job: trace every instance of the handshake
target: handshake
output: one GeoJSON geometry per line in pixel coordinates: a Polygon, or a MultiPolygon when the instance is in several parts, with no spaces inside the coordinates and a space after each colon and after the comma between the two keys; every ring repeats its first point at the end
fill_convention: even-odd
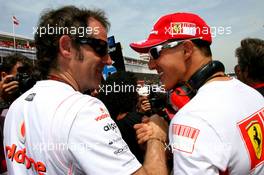
{"type": "Polygon", "coordinates": [[[161,141],[164,145],[167,143],[168,137],[167,139],[168,127],[168,122],[161,117],[156,114],[155,114],[150,117],[143,118],[142,123],[133,125],[135,130],[136,130],[137,140],[138,140],[138,144],[142,144],[150,140],[156,140],[161,141]]]}

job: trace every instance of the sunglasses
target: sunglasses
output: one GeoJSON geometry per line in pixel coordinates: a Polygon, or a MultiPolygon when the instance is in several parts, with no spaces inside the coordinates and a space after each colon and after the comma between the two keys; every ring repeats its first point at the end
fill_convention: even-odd
{"type": "MultiPolygon", "coordinates": [[[[152,47],[151,49],[150,47],[149,54],[152,58],[153,59],[155,60],[159,58],[160,57],[160,53],[163,49],[176,47],[177,46],[185,41],[188,41],[186,40],[177,40],[179,41],[174,41],[160,45],[152,47]]],[[[202,38],[190,38],[192,39],[187,39],[189,40],[200,39],[202,38]]]]}
{"type": "Polygon", "coordinates": [[[103,57],[107,55],[108,53],[108,43],[106,41],[99,39],[88,37],[90,38],[79,37],[75,39],[79,44],[86,44],[90,46],[100,57],[103,57]]]}

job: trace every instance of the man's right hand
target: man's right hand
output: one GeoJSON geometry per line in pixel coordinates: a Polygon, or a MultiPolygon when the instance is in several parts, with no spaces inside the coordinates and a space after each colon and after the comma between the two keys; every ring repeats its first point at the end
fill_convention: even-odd
{"type": "Polygon", "coordinates": [[[1,95],[2,99],[7,100],[8,100],[8,97],[12,94],[17,91],[19,86],[19,82],[17,81],[11,81],[15,78],[14,77],[13,75],[8,75],[4,77],[3,77],[1,82],[0,85],[1,95]]]}
{"type": "Polygon", "coordinates": [[[146,147],[146,151],[144,163],[142,167],[134,173],[132,174],[135,175],[158,175],[162,174],[163,175],[167,175],[169,174],[169,170],[167,164],[167,160],[166,149],[164,143],[167,139],[168,125],[166,121],[162,118],[155,114],[149,118],[143,120],[143,123],[134,125],[136,132],[139,144],[146,142],[147,142],[146,147]]]}
{"type": "Polygon", "coordinates": [[[138,112],[142,113],[146,113],[146,112],[151,110],[151,105],[147,96],[143,96],[139,97],[139,99],[138,112]]]}
{"type": "Polygon", "coordinates": [[[145,121],[145,123],[142,123],[134,125],[134,127],[136,131],[138,142],[140,144],[144,143],[149,140],[152,139],[156,139],[160,140],[164,142],[167,140],[168,127],[168,123],[162,118],[155,114],[156,115],[151,116],[148,121],[145,121]]]}

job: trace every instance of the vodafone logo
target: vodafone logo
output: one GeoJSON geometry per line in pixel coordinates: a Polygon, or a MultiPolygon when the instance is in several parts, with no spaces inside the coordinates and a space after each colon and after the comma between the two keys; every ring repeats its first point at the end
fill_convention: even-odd
{"type": "Polygon", "coordinates": [[[100,107],[100,111],[103,113],[106,113],[105,109],[101,108],[100,107]]]}
{"type": "Polygon", "coordinates": [[[99,121],[104,119],[110,117],[109,113],[106,112],[108,111],[104,110],[106,109],[100,108],[100,110],[102,114],[94,119],[97,121],[99,121]]]}
{"type": "Polygon", "coordinates": [[[10,148],[10,146],[6,146],[6,154],[8,159],[13,162],[14,161],[20,164],[24,164],[26,167],[26,169],[34,168],[38,173],[40,175],[44,175],[46,172],[46,168],[45,164],[41,162],[37,162],[32,158],[28,157],[26,154],[26,149],[17,150],[17,145],[13,144],[10,148]]]}
{"type": "Polygon", "coordinates": [[[19,138],[20,142],[24,144],[26,140],[25,134],[26,134],[25,126],[25,122],[23,121],[20,126],[19,129],[19,138]]]}

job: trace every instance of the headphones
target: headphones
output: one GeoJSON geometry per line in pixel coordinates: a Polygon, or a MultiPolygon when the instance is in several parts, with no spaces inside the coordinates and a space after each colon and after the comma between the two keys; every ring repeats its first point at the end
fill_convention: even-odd
{"type": "Polygon", "coordinates": [[[181,83],[177,84],[173,91],[170,92],[170,101],[174,109],[177,111],[181,108],[193,98],[196,94],[199,88],[203,85],[208,81],[214,78],[226,76],[227,75],[217,75],[213,76],[215,73],[220,72],[224,72],[225,70],[224,64],[220,62],[215,60],[210,62],[202,67],[192,75],[190,79],[186,82],[181,83]]]}

